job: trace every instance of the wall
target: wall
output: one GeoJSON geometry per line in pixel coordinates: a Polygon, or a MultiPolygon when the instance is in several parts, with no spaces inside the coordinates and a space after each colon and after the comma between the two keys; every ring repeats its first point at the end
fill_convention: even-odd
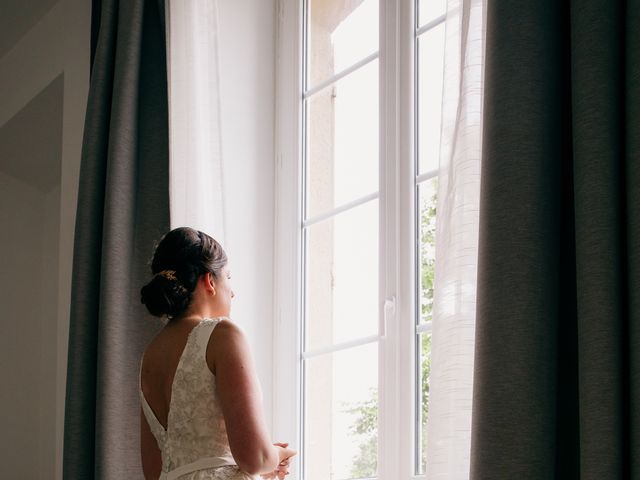
{"type": "Polygon", "coordinates": [[[0,397],[2,440],[0,446],[3,478],[45,479],[62,478],[62,445],[71,268],[77,185],[89,72],[89,45],[90,3],[83,0],[58,0],[0,59],[0,124],[2,157],[0,163],[0,259],[3,266],[0,278],[0,304],[4,307],[0,313],[0,373],[7,388],[0,397]],[[55,96],[60,107],[47,114],[41,108],[28,124],[20,120],[33,106],[40,94],[59,81],[61,87],[55,96]],[[34,161],[32,155],[38,138],[47,137],[43,127],[55,132],[49,143],[41,146],[40,165],[32,165],[33,178],[15,175],[25,171],[24,162],[34,161]],[[48,179],[41,179],[44,170],[48,179]]]}
{"type": "Polygon", "coordinates": [[[271,0],[237,0],[232,2],[218,1],[219,28],[222,140],[225,182],[227,231],[225,249],[229,256],[235,297],[231,315],[245,330],[249,337],[263,391],[265,412],[268,426],[272,426],[272,376],[273,294],[274,172],[274,148],[275,2],[271,0]]]}
{"type": "Polygon", "coordinates": [[[40,468],[53,468],[55,455],[55,421],[40,422],[46,417],[55,420],[55,383],[49,379],[55,379],[55,345],[45,347],[45,329],[50,330],[42,311],[45,305],[55,310],[58,299],[42,289],[50,287],[51,274],[43,269],[47,257],[57,245],[57,241],[44,245],[42,240],[52,233],[50,218],[45,219],[45,215],[56,215],[57,200],[45,210],[45,194],[34,187],[0,172],[0,223],[3,233],[0,237],[0,251],[2,255],[2,267],[0,271],[0,302],[2,306],[0,328],[0,348],[3,360],[0,364],[0,376],[3,380],[3,387],[0,391],[0,407],[2,411],[1,430],[7,433],[0,438],[0,454],[2,458],[2,474],[12,478],[47,478],[41,475],[40,468]]]}

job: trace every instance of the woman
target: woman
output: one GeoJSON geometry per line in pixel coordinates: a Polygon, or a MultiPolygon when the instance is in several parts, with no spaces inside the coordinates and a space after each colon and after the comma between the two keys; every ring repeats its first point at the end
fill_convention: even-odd
{"type": "Polygon", "coordinates": [[[142,357],[140,372],[141,427],[141,455],[145,478],[192,480],[216,479],[235,480],[255,479],[259,477],[283,479],[288,473],[289,459],[297,453],[285,443],[270,443],[262,411],[262,393],[245,335],[241,329],[229,319],[231,300],[234,296],[229,283],[230,273],[225,252],[213,238],[198,230],[182,227],[170,231],[162,239],[155,250],[151,267],[153,279],[141,289],[141,300],[153,316],[168,316],[169,321],[148,345],[142,357]]]}

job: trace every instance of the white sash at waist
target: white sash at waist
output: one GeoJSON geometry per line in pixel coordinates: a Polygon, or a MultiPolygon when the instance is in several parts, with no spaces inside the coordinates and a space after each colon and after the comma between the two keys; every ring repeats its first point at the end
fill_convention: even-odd
{"type": "Polygon", "coordinates": [[[174,480],[183,475],[200,470],[230,465],[237,465],[232,456],[221,456],[219,457],[209,457],[201,458],[194,462],[180,466],[168,472],[162,472],[158,480],[174,480]]]}

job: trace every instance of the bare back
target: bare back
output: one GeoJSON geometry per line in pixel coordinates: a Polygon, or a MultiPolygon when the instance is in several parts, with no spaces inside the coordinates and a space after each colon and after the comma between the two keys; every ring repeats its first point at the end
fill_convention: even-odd
{"type": "Polygon", "coordinates": [[[166,430],[173,382],[179,361],[185,347],[189,335],[199,321],[190,323],[167,325],[154,337],[145,350],[142,363],[141,384],[142,391],[149,405],[162,425],[166,430]]]}

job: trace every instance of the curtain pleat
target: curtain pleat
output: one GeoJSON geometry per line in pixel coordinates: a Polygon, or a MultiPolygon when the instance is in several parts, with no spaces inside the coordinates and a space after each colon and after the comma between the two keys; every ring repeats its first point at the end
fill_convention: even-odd
{"type": "MultiPolygon", "coordinates": [[[[627,347],[628,403],[630,407],[640,405],[640,339],[640,218],[637,207],[640,203],[640,50],[640,6],[640,0],[630,0],[625,11],[626,23],[621,26],[625,33],[625,43],[634,47],[625,49],[624,89],[625,93],[624,128],[626,134],[623,139],[625,156],[624,174],[625,207],[623,217],[626,228],[623,238],[627,246],[627,259],[628,265],[625,289],[627,297],[627,314],[628,327],[626,343],[627,347]]],[[[630,461],[630,478],[640,478],[640,408],[630,408],[628,413],[627,436],[629,442],[626,448],[630,461]]]]}
{"type": "Polygon", "coordinates": [[[488,3],[483,148],[481,194],[471,466],[471,479],[555,478],[562,479],[640,478],[640,426],[638,422],[640,323],[640,154],[639,135],[640,81],[639,56],[640,2],[593,0],[562,2],[531,2],[517,1],[488,3]]]}
{"type": "Polygon", "coordinates": [[[141,478],[139,442],[139,403],[137,386],[138,364],[142,351],[160,323],[150,317],[140,302],[139,289],[149,276],[149,263],[155,244],[169,227],[168,164],[168,123],[166,53],[162,2],[138,0],[126,2],[102,0],[99,25],[85,121],[75,233],[64,439],[64,478],[141,478]]]}
{"type": "Polygon", "coordinates": [[[218,17],[217,0],[168,0],[166,12],[168,39],[168,71],[170,143],[170,189],[171,227],[188,226],[204,231],[213,236],[224,246],[225,242],[225,205],[223,160],[222,156],[221,109],[218,51],[218,17]]]}
{"type": "Polygon", "coordinates": [[[485,39],[486,0],[449,0],[447,4],[441,139],[438,179],[436,238],[436,252],[431,349],[431,370],[429,382],[429,405],[426,448],[426,475],[431,480],[468,480],[469,475],[473,384],[473,378],[480,188],[483,88],[483,78],[485,39]]]}

